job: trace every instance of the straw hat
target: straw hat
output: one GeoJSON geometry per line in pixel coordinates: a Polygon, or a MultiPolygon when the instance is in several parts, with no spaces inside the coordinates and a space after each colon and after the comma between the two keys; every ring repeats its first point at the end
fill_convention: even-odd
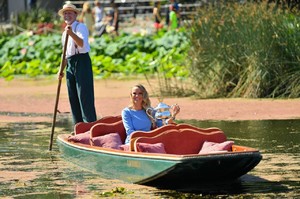
{"type": "Polygon", "coordinates": [[[76,12],[77,16],[80,12],[76,7],[76,6],[70,3],[66,3],[61,10],[58,11],[58,14],[61,16],[63,16],[63,12],[66,11],[72,11],[76,12]]]}

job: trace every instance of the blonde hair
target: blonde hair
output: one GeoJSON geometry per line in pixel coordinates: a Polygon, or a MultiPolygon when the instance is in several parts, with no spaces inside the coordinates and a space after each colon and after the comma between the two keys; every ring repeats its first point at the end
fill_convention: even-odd
{"type": "Polygon", "coordinates": [[[90,3],[88,2],[84,2],[82,10],[84,12],[90,12],[91,10],[90,3]]]}
{"type": "MultiPolygon", "coordinates": [[[[143,85],[142,84],[138,84],[134,86],[131,88],[135,88],[135,87],[140,89],[141,90],[143,94],[143,98],[142,105],[143,109],[146,110],[151,107],[151,102],[149,98],[149,95],[147,91],[143,85]]],[[[133,107],[133,100],[132,102],[129,106],[130,108],[133,107]]],[[[131,98],[132,97],[132,93],[130,93],[131,98]]]]}

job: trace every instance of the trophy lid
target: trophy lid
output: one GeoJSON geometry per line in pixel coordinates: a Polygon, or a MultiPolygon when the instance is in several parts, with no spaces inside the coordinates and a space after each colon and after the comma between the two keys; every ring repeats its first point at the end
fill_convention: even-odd
{"type": "Polygon", "coordinates": [[[155,109],[155,110],[162,109],[169,109],[170,107],[170,106],[162,102],[160,102],[155,109]]]}

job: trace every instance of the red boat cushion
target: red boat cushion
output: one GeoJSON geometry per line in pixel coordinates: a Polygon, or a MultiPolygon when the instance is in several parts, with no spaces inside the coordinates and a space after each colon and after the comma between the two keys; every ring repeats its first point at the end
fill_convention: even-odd
{"type": "Polygon", "coordinates": [[[199,153],[200,154],[204,154],[213,152],[218,151],[229,151],[234,143],[233,141],[227,141],[220,143],[205,141],[203,144],[203,145],[199,153]]]}
{"type": "Polygon", "coordinates": [[[157,153],[166,153],[164,146],[164,144],[162,143],[149,144],[147,143],[137,143],[137,145],[136,145],[139,152],[157,153]]]}
{"type": "Polygon", "coordinates": [[[68,139],[68,141],[73,142],[79,143],[86,144],[90,145],[90,131],[87,131],[87,132],[72,136],[71,135],[68,139]]]}
{"type": "Polygon", "coordinates": [[[122,145],[122,142],[119,134],[117,133],[111,133],[101,136],[92,138],[92,145],[107,148],[119,149],[120,145],[122,145]]]}
{"type": "Polygon", "coordinates": [[[90,131],[91,131],[91,138],[96,137],[117,132],[119,134],[123,144],[126,138],[126,134],[124,126],[122,121],[120,119],[120,121],[113,123],[100,123],[96,124],[92,127],[90,131]]]}

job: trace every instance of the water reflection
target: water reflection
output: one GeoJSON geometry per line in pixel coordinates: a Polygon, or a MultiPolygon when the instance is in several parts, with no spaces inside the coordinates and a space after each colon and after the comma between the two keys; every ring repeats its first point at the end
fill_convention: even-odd
{"type": "Polygon", "coordinates": [[[218,121],[195,121],[193,120],[188,122],[195,125],[203,127],[208,127],[215,126],[221,128],[225,132],[229,139],[235,140],[237,142],[242,145],[247,145],[262,150],[267,153],[280,153],[299,153],[300,149],[300,120],[274,120],[252,121],[234,121],[230,122],[218,121]]]}
{"type": "MultiPolygon", "coordinates": [[[[268,121],[185,121],[200,127],[220,127],[230,139],[241,145],[245,145],[260,149],[264,158],[253,171],[234,182],[207,184],[201,184],[197,182],[182,185],[178,184],[172,187],[149,187],[129,184],[118,180],[110,180],[101,178],[96,174],[92,173],[67,162],[61,159],[55,140],[54,140],[53,151],[49,153],[48,148],[51,129],[51,123],[0,123],[0,197],[29,198],[73,198],[77,196],[82,197],[101,197],[103,192],[112,190],[116,187],[126,187],[125,191],[121,193],[113,193],[122,198],[194,198],[205,197],[209,198],[254,197],[295,197],[300,195],[300,157],[299,153],[300,127],[300,120],[272,120],[268,121]]],[[[55,130],[56,134],[70,132],[72,124],[69,117],[59,119],[55,130]]]]}

